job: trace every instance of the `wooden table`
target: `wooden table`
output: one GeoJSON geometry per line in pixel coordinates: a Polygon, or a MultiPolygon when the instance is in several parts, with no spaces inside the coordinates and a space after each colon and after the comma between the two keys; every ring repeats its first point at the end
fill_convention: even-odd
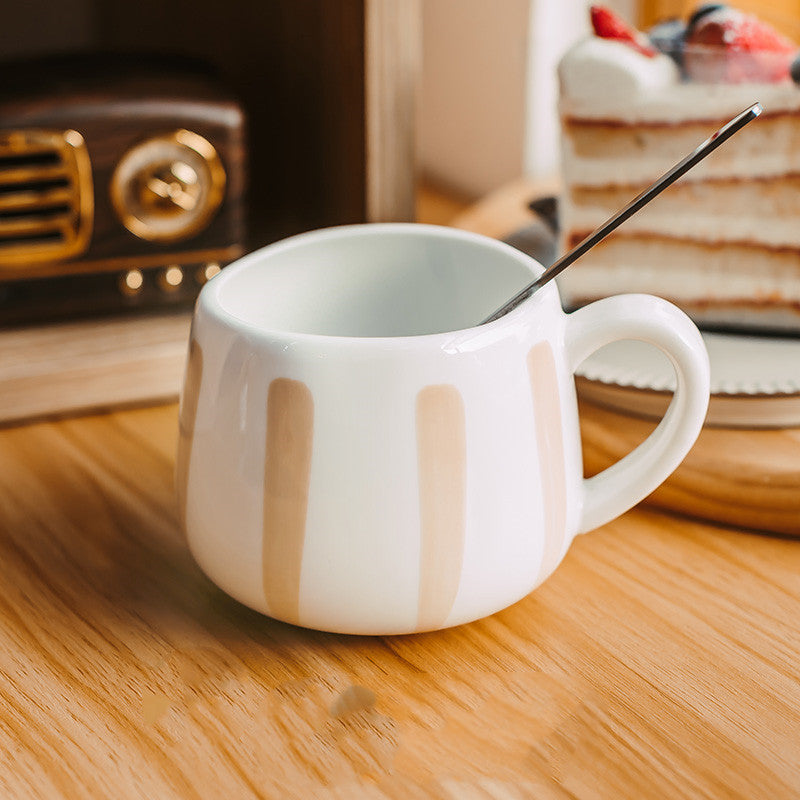
{"type": "Polygon", "coordinates": [[[640,508],[574,543],[561,568],[536,593],[489,619],[444,632],[393,638],[346,637],[302,630],[264,618],[223,595],[195,566],[178,532],[171,485],[178,417],[174,405],[0,429],[0,677],[0,795],[4,798],[490,798],[796,798],[800,792],[800,541],[711,526],[640,508]]]}
{"type": "MultiPolygon", "coordinates": [[[[597,532],[576,539],[560,569],[537,592],[489,619],[439,633],[393,638],[348,637],[301,630],[262,617],[227,597],[199,572],[179,534],[172,487],[178,409],[173,404],[0,429],[0,798],[51,798],[292,798],[486,800],[601,798],[795,798],[800,796],[800,540],[699,523],[640,506],[597,532]]],[[[584,407],[584,426],[608,428],[607,412],[584,407]]],[[[777,529],[787,529],[788,500],[777,529]]],[[[607,456],[592,449],[587,464],[607,456]]]]}

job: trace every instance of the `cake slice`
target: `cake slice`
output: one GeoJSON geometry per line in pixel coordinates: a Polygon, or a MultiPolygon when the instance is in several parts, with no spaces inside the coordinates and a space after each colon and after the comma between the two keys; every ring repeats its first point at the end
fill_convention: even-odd
{"type": "Polygon", "coordinates": [[[559,282],[565,305],[575,307],[602,296],[624,292],[648,292],[673,300],[703,326],[739,330],[800,332],[800,88],[790,78],[796,46],[753,17],[716,5],[685,24],[671,23],[677,31],[667,43],[630,29],[605,9],[592,8],[595,35],[569,50],[559,65],[564,190],[560,206],[560,251],[570,249],[722,125],[754,102],[761,102],[765,112],[561,275],[559,282]]]}

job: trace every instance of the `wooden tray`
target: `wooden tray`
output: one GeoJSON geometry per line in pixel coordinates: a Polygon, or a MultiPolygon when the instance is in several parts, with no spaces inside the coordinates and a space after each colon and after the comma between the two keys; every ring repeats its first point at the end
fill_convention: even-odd
{"type": "MultiPolygon", "coordinates": [[[[704,428],[691,452],[669,479],[647,499],[647,503],[668,510],[707,520],[774,533],[800,535],[800,429],[756,430],[704,428]]],[[[657,423],[591,404],[582,399],[580,403],[584,466],[587,476],[595,474],[624,456],[653,430],[657,423]]]]}
{"type": "MultiPolygon", "coordinates": [[[[800,535],[800,427],[768,430],[717,427],[704,429],[690,454],[668,480],[645,501],[650,504],[670,511],[721,523],[781,534],[800,535]]],[[[585,472],[594,474],[622,457],[651,432],[656,423],[638,415],[588,402],[587,397],[596,398],[597,392],[583,379],[576,381],[580,401],[585,472]]],[[[503,187],[457,217],[453,225],[503,239],[531,222],[535,217],[527,208],[530,199],[552,192],[553,185],[542,186],[523,179],[503,187]]],[[[643,414],[647,414],[647,398],[643,396],[643,414]]]]}

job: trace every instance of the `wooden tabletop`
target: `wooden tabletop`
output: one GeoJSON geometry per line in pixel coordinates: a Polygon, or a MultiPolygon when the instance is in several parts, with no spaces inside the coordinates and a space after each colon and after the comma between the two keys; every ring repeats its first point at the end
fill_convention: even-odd
{"type": "MultiPolygon", "coordinates": [[[[286,798],[486,800],[605,798],[797,798],[800,794],[800,540],[701,523],[642,506],[574,542],[561,568],[532,595],[491,618],[443,632],[394,638],[347,637],[303,630],[270,620],[229,599],[198,570],[179,533],[172,485],[178,409],[172,404],[0,429],[0,798],[159,798],[286,798]]],[[[647,432],[631,423],[617,441],[594,435],[584,457],[595,469],[647,432]]],[[[604,410],[583,406],[584,433],[615,427],[604,410]]],[[[476,209],[463,225],[491,232],[496,205],[476,209]]],[[[784,499],[776,529],[791,530],[793,501],[784,499]]],[[[718,503],[735,508],[735,497],[719,496],[718,503]]],[[[705,451],[725,452],[716,437],[705,451]]],[[[688,482],[670,489],[687,494],[688,482]]]]}
{"type": "Polygon", "coordinates": [[[179,535],[172,486],[178,410],[169,405],[0,429],[0,703],[0,796],[7,798],[477,798],[796,798],[800,792],[800,541],[681,520],[658,511],[639,509],[574,542],[560,570],[532,595],[489,619],[439,633],[392,638],[351,637],[306,631],[267,619],[229,599],[199,572],[179,535]]]}

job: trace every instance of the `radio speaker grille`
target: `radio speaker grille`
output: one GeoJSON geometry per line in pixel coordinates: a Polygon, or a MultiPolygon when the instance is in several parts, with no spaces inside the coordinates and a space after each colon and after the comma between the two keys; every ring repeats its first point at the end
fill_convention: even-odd
{"type": "Polygon", "coordinates": [[[0,132],[0,267],[61,260],[77,256],[87,249],[91,235],[93,211],[93,199],[91,167],[87,150],[82,136],[74,130],[62,131],[19,130],[11,132],[0,132]]]}

